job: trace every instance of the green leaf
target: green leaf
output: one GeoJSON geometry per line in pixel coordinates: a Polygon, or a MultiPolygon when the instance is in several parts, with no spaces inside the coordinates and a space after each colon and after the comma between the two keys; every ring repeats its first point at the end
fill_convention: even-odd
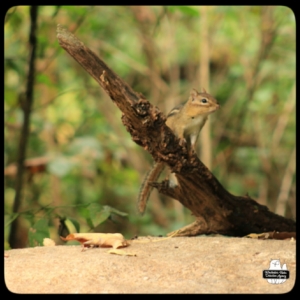
{"type": "Polygon", "coordinates": [[[123,212],[120,211],[112,207],[108,206],[103,206],[103,210],[107,211],[111,214],[115,214],[123,217],[127,217],[128,215],[127,213],[123,212]]]}
{"type": "Polygon", "coordinates": [[[80,225],[78,221],[74,219],[70,218],[66,219],[68,220],[72,223],[75,228],[78,234],[80,231],[80,225]]]}
{"type": "Polygon", "coordinates": [[[170,10],[168,11],[173,12],[177,10],[181,11],[183,14],[191,16],[199,16],[199,11],[197,9],[187,6],[171,6],[167,8],[170,10]]]}
{"type": "Polygon", "coordinates": [[[49,78],[46,74],[38,74],[36,77],[37,82],[40,83],[44,84],[48,86],[51,86],[52,84],[51,80],[49,78]]]}
{"type": "Polygon", "coordinates": [[[82,207],[79,211],[80,215],[86,220],[88,226],[93,229],[94,227],[93,223],[90,217],[90,210],[88,208],[84,207],[82,207]]]}
{"type": "Polygon", "coordinates": [[[44,238],[48,238],[50,237],[48,225],[48,220],[44,219],[41,219],[35,223],[31,228],[30,226],[28,237],[29,241],[29,245],[30,247],[41,246],[43,245],[43,242],[44,238]]]}
{"type": "Polygon", "coordinates": [[[105,209],[99,204],[95,203],[91,203],[88,208],[90,214],[90,218],[93,224],[94,229],[96,227],[105,221],[109,218],[111,213],[110,210],[105,209]]]}

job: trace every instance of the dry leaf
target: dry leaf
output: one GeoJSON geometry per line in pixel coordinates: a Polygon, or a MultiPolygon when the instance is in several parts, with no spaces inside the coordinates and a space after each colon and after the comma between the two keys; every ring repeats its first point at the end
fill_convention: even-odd
{"type": "Polygon", "coordinates": [[[125,239],[122,234],[118,233],[72,233],[74,234],[70,234],[65,238],[61,237],[62,240],[66,241],[75,240],[81,243],[83,247],[84,250],[84,248],[95,247],[112,247],[115,249],[122,247],[126,247],[129,246],[129,242],[125,240],[125,239]]]}
{"type": "Polygon", "coordinates": [[[138,256],[134,253],[130,253],[123,250],[112,249],[107,252],[110,254],[115,254],[125,256],[138,256]]]}
{"type": "Polygon", "coordinates": [[[269,232],[257,234],[250,234],[244,237],[250,238],[265,239],[270,239],[283,240],[288,239],[288,240],[292,238],[296,239],[296,232],[280,232],[272,231],[274,232],[269,232]]]}

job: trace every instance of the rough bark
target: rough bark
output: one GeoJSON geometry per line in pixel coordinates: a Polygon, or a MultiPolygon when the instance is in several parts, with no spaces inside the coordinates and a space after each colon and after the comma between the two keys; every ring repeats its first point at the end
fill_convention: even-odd
{"type": "Polygon", "coordinates": [[[284,231],[291,232],[296,230],[296,222],[270,212],[267,207],[259,204],[247,196],[235,196],[229,193],[199,159],[195,153],[189,153],[185,143],[180,143],[169,128],[165,124],[165,117],[158,108],[151,105],[142,94],[136,92],[110,69],[103,61],[72,34],[58,24],[57,35],[60,45],[97,81],[123,113],[122,121],[127,130],[131,135],[134,142],[141,146],[151,154],[155,161],[164,161],[177,176],[179,184],[175,189],[168,186],[168,181],[153,184],[160,192],[176,199],[193,212],[196,218],[195,222],[178,231],[178,235],[193,235],[213,233],[218,233],[236,236],[242,236],[251,233],[259,233],[269,231],[284,231]]]}

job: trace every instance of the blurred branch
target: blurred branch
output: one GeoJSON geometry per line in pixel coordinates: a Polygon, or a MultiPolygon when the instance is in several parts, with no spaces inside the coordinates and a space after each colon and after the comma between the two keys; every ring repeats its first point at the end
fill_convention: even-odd
{"type": "Polygon", "coordinates": [[[12,123],[5,121],[5,123],[4,123],[6,127],[10,130],[19,130],[21,129],[21,125],[18,123],[12,123]]]}
{"type": "Polygon", "coordinates": [[[152,36],[155,36],[156,32],[156,31],[161,23],[161,22],[164,17],[168,15],[168,10],[167,6],[161,6],[161,10],[159,15],[157,16],[155,25],[154,25],[153,29],[152,36]]]}
{"type": "MultiPolygon", "coordinates": [[[[162,81],[159,75],[160,74],[158,65],[155,58],[157,56],[157,52],[156,45],[153,40],[153,36],[151,35],[151,31],[153,27],[153,24],[156,18],[154,14],[149,7],[145,6],[130,6],[129,8],[134,16],[137,23],[137,27],[140,33],[141,41],[142,48],[144,53],[150,70],[149,75],[150,82],[152,86],[151,88],[152,94],[153,99],[159,99],[159,94],[160,94],[159,90],[154,87],[159,77],[159,81],[162,81]]],[[[163,88],[167,88],[164,85],[163,88]]]]}
{"type": "MultiPolygon", "coordinates": [[[[245,95],[241,95],[238,97],[233,97],[228,101],[227,101],[223,115],[225,116],[222,121],[222,127],[218,130],[216,139],[218,144],[227,128],[231,126],[231,125],[226,126],[229,121],[233,120],[234,124],[238,124],[238,126],[232,126],[236,128],[234,135],[236,136],[235,140],[235,144],[241,144],[239,141],[241,138],[244,127],[244,123],[248,110],[247,108],[253,98],[254,93],[262,79],[259,75],[263,62],[268,56],[271,50],[277,35],[279,23],[275,24],[273,17],[273,7],[269,6],[261,6],[261,28],[260,45],[255,58],[251,61],[242,60],[244,69],[244,76],[247,88],[245,95]],[[246,100],[242,102],[239,109],[239,113],[233,118],[231,112],[232,109],[240,98],[245,98],[246,100]]],[[[232,160],[230,157],[227,162],[229,168],[232,160]]],[[[244,30],[248,30],[245,27],[244,30]]]]}
{"type": "MultiPolygon", "coordinates": [[[[32,174],[33,174],[46,171],[46,165],[49,163],[50,159],[50,158],[46,156],[41,156],[43,157],[38,157],[24,160],[23,163],[24,168],[29,172],[32,174]]],[[[7,176],[15,177],[18,169],[16,164],[14,163],[10,163],[4,170],[4,175],[7,176]]]]}
{"type": "Polygon", "coordinates": [[[74,88],[66,90],[60,92],[56,95],[48,100],[45,101],[45,102],[38,106],[34,106],[36,107],[32,108],[32,111],[35,111],[40,109],[45,108],[49,105],[50,105],[61,96],[65,94],[71,93],[77,91],[81,91],[84,89],[82,88],[74,88]]]}
{"type": "MultiPolygon", "coordinates": [[[[241,137],[244,129],[244,124],[248,111],[247,107],[252,100],[260,79],[258,75],[260,71],[262,64],[267,57],[272,48],[274,42],[276,37],[278,25],[273,22],[273,7],[267,6],[269,7],[263,6],[261,9],[261,32],[260,47],[258,51],[255,59],[249,65],[245,67],[245,76],[247,87],[247,91],[245,97],[246,101],[243,102],[240,108],[239,112],[234,119],[235,124],[239,124],[236,127],[235,133],[238,141],[241,137]]],[[[234,157],[230,156],[227,162],[230,169],[234,157]]],[[[223,131],[220,132],[222,135],[223,131]]]]}
{"type": "MultiPolygon", "coordinates": [[[[165,59],[165,62],[162,61],[162,65],[166,65],[168,68],[167,73],[168,71],[169,83],[169,92],[168,90],[169,97],[168,101],[164,101],[168,112],[175,106],[179,104],[175,101],[178,96],[180,89],[180,64],[178,61],[179,52],[176,43],[176,28],[173,24],[174,20],[176,23],[175,14],[166,14],[165,22],[166,26],[164,48],[159,51],[163,51],[161,58],[162,60],[165,59]]],[[[161,74],[163,71],[161,67],[161,74]]]]}
{"type": "Polygon", "coordinates": [[[272,148],[273,152],[277,149],[285,129],[288,123],[290,116],[294,111],[296,102],[296,94],[295,85],[294,85],[291,92],[290,96],[286,99],[288,99],[285,103],[283,110],[280,114],[275,128],[273,132],[272,141],[272,145],[271,150],[272,148]]]}
{"type": "Polygon", "coordinates": [[[265,131],[260,117],[255,113],[253,113],[253,118],[255,121],[253,122],[253,126],[255,133],[254,135],[257,143],[257,152],[260,159],[262,168],[264,172],[267,176],[270,176],[272,171],[272,166],[270,161],[265,153],[267,148],[267,142],[265,136],[265,131]]]}
{"type": "MultiPolygon", "coordinates": [[[[18,149],[17,170],[15,189],[15,195],[13,207],[13,213],[17,213],[21,205],[22,190],[23,184],[24,162],[26,155],[27,144],[29,133],[30,120],[31,110],[33,102],[34,85],[35,77],[35,66],[36,58],[37,40],[36,33],[37,29],[38,7],[36,6],[30,6],[30,19],[29,48],[30,53],[29,62],[29,67],[28,71],[27,80],[26,91],[21,106],[24,114],[24,118],[23,125],[21,131],[18,149]]],[[[12,222],[11,227],[9,239],[10,248],[14,248],[18,247],[17,229],[18,227],[18,218],[12,222]]]]}
{"type": "Polygon", "coordinates": [[[273,17],[272,13],[274,8],[269,6],[268,7],[264,6],[265,7],[261,7],[262,12],[261,21],[261,32],[260,47],[257,53],[256,57],[246,69],[245,77],[247,86],[247,93],[246,97],[247,101],[244,101],[239,114],[236,119],[236,124],[239,124],[237,134],[239,137],[239,132],[243,131],[243,125],[247,111],[248,113],[247,107],[251,101],[253,97],[255,91],[258,85],[259,79],[258,75],[260,71],[262,64],[267,57],[271,50],[276,37],[277,31],[277,27],[273,21],[273,17]]]}
{"type": "Polygon", "coordinates": [[[276,208],[275,213],[283,216],[285,215],[286,207],[293,180],[294,174],[295,174],[296,160],[296,149],[294,146],[294,148],[291,155],[283,177],[280,190],[280,193],[277,200],[277,204],[276,208]]]}
{"type": "Polygon", "coordinates": [[[119,49],[107,42],[102,40],[101,42],[100,40],[100,46],[105,50],[113,54],[115,53],[118,54],[114,57],[121,59],[123,63],[127,64],[129,67],[142,74],[146,76],[150,76],[152,79],[157,88],[163,90],[161,91],[165,91],[168,90],[168,86],[155,71],[151,69],[151,68],[140,63],[119,49]]]}

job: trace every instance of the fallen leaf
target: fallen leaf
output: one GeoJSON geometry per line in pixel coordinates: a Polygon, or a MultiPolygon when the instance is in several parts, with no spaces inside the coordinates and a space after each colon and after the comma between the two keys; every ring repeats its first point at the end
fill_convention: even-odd
{"type": "Polygon", "coordinates": [[[253,233],[246,236],[244,237],[248,238],[265,239],[270,239],[283,240],[288,239],[288,240],[292,238],[296,239],[296,232],[280,232],[272,231],[274,232],[269,232],[257,234],[253,233]]]}
{"type": "Polygon", "coordinates": [[[129,242],[124,238],[122,234],[118,233],[72,233],[74,234],[69,234],[66,238],[62,237],[60,238],[65,241],[75,240],[81,243],[83,247],[84,250],[84,248],[95,247],[112,247],[115,249],[122,247],[126,247],[129,246],[129,242]]]}
{"type": "Polygon", "coordinates": [[[138,256],[134,253],[130,253],[123,250],[112,249],[107,252],[110,254],[115,254],[125,256],[138,256]]]}

